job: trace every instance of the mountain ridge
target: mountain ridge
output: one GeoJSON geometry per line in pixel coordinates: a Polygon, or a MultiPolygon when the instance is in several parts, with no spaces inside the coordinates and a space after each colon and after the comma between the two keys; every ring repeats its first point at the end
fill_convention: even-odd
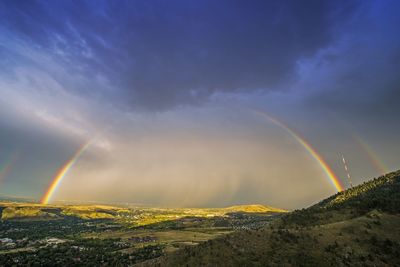
{"type": "Polygon", "coordinates": [[[68,217],[77,217],[83,219],[117,219],[119,213],[124,213],[136,210],[160,211],[161,212],[180,213],[187,216],[223,216],[229,213],[237,213],[241,212],[248,213],[282,213],[287,211],[269,206],[265,206],[260,204],[242,205],[238,205],[221,208],[163,208],[151,207],[131,208],[106,205],[100,205],[96,204],[90,205],[68,205],[62,204],[46,205],[38,203],[22,202],[4,202],[0,202],[0,220],[48,220],[62,219],[68,217]]]}

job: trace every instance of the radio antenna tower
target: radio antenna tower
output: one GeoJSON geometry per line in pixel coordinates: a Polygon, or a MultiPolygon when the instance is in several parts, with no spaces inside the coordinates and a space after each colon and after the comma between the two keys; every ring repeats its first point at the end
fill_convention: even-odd
{"type": "Polygon", "coordinates": [[[344,165],[345,170],[347,175],[347,177],[349,181],[350,186],[352,189],[353,185],[352,180],[351,181],[351,176],[348,169],[346,161],[343,155],[342,156],[342,161],[344,165]]]}

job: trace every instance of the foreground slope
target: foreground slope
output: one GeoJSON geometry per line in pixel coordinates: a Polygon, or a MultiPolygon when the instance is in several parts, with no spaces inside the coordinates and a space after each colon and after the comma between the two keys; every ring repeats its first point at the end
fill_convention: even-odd
{"type": "Polygon", "coordinates": [[[164,257],[140,264],[145,266],[283,266],[400,266],[400,170],[375,179],[330,197],[307,209],[293,212],[275,221],[262,229],[242,231],[206,242],[196,247],[186,248],[164,257]]]}

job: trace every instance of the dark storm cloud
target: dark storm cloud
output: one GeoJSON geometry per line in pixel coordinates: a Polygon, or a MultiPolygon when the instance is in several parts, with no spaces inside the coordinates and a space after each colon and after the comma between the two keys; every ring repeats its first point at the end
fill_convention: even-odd
{"type": "Polygon", "coordinates": [[[341,38],[339,42],[311,60],[312,67],[307,71],[314,74],[312,79],[306,81],[306,88],[315,90],[307,103],[309,106],[331,110],[344,118],[352,120],[362,120],[371,126],[380,124],[399,128],[398,120],[400,113],[397,102],[400,98],[400,32],[398,26],[400,22],[400,3],[396,1],[375,1],[363,3],[359,11],[351,21],[344,24],[341,38]]]}
{"type": "MultiPolygon", "coordinates": [[[[99,74],[107,78],[113,85],[113,92],[107,92],[131,107],[156,110],[169,108],[180,104],[195,103],[206,99],[215,91],[262,90],[275,90],[283,83],[293,79],[296,63],[299,59],[313,55],[316,51],[332,42],[337,22],[344,21],[353,13],[355,7],[348,1],[162,1],[3,1],[0,5],[1,24],[7,29],[29,43],[33,47],[49,51],[55,59],[68,67],[70,72],[80,73],[90,78],[99,74]]],[[[74,88],[79,94],[95,91],[88,83],[74,88]]]]}

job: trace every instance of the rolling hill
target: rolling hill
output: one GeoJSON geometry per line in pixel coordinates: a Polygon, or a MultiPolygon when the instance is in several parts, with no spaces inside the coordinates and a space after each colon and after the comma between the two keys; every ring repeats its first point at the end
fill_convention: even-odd
{"type": "Polygon", "coordinates": [[[174,220],[188,216],[203,217],[207,217],[224,216],[233,213],[250,213],[270,214],[272,215],[286,212],[285,210],[268,206],[258,205],[240,205],[223,208],[155,208],[151,207],[129,208],[104,205],[46,205],[34,203],[20,202],[5,202],[0,202],[0,219],[4,221],[9,220],[29,221],[56,220],[66,219],[70,217],[89,220],[92,219],[103,219],[120,220],[130,215],[135,216],[139,224],[143,225],[149,223],[155,223],[167,220],[174,220]]]}
{"type": "Polygon", "coordinates": [[[188,247],[171,254],[139,264],[139,266],[400,266],[400,171],[396,171],[364,183],[334,195],[306,209],[294,211],[274,221],[261,229],[240,231],[206,242],[194,247],[188,247]]]}

